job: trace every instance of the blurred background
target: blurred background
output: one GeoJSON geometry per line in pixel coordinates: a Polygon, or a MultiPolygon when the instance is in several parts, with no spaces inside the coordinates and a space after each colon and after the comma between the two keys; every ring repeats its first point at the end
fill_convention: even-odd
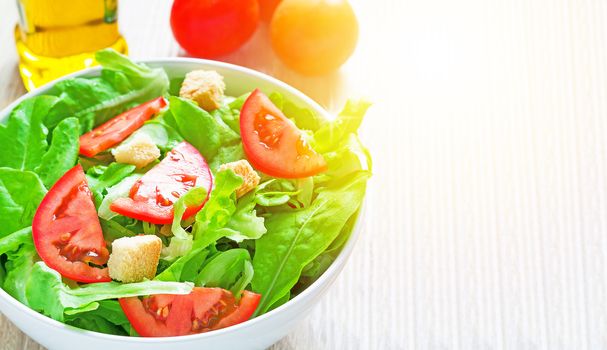
{"type": "MultiPolygon", "coordinates": [[[[297,331],[274,346],[279,349],[607,349],[607,178],[607,2],[600,0],[427,0],[351,0],[361,28],[356,51],[339,71],[309,78],[287,68],[270,48],[267,24],[263,24],[243,47],[218,59],[260,70],[293,85],[335,113],[349,97],[365,97],[375,102],[362,127],[361,137],[371,150],[375,163],[364,232],[346,268],[320,306],[297,331]]],[[[119,27],[129,46],[129,55],[137,59],[186,55],[174,39],[169,24],[171,0],[122,0],[119,4],[119,27]]],[[[0,2],[0,107],[4,107],[25,92],[18,70],[13,31],[18,18],[14,0],[0,2]]],[[[0,334],[8,349],[37,349],[37,345],[2,318],[0,334]]]]}

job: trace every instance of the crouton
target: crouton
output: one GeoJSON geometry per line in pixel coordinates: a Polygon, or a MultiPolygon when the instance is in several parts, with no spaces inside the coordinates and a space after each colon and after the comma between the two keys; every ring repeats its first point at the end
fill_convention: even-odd
{"type": "Polygon", "coordinates": [[[215,71],[195,70],[186,74],[185,80],[184,80],[180,89],[179,96],[188,99],[195,101],[200,107],[208,111],[214,110],[220,107],[221,100],[224,94],[225,85],[222,76],[215,71]]]}
{"type": "Polygon", "coordinates": [[[154,279],[156,272],[162,247],[162,242],[159,237],[152,235],[139,235],[132,237],[125,237],[115,240],[112,244],[112,252],[107,263],[110,277],[115,280],[127,283],[139,282],[145,279],[154,279]]]}
{"type": "Polygon", "coordinates": [[[252,167],[247,160],[241,160],[229,163],[223,164],[219,167],[219,170],[231,169],[238,175],[242,177],[244,181],[242,185],[236,190],[237,197],[241,197],[247,193],[252,190],[259,184],[260,180],[259,176],[252,167]]]}
{"type": "Polygon", "coordinates": [[[121,144],[115,148],[111,152],[118,163],[125,163],[134,165],[138,168],[143,168],[160,157],[160,150],[151,139],[148,135],[138,135],[137,136],[121,144]]]}

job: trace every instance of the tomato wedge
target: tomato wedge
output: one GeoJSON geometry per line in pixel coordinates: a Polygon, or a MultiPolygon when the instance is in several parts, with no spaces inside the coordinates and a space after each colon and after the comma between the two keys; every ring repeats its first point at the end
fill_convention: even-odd
{"type": "Polygon", "coordinates": [[[108,149],[116,145],[124,140],[141,126],[154,115],[167,105],[166,101],[162,96],[142,104],[127,111],[113,118],[89,132],[80,137],[80,154],[89,157],[93,157],[99,153],[108,149]]]}
{"type": "Polygon", "coordinates": [[[145,337],[161,337],[187,335],[201,333],[228,327],[248,320],[253,314],[260,300],[261,295],[244,290],[241,300],[238,304],[231,292],[220,288],[211,288],[195,287],[189,295],[154,295],[140,299],[136,297],[118,299],[126,316],[139,335],[145,337]]]}
{"type": "MultiPolygon", "coordinates": [[[[186,142],[182,142],[169,152],[163,160],[144,175],[134,184],[130,191],[129,198],[119,198],[110,205],[111,210],[121,215],[156,224],[171,224],[173,219],[173,204],[190,189],[196,186],[204,187],[209,194],[212,187],[212,176],[206,161],[196,148],[186,142]]],[[[185,219],[193,215],[201,209],[206,199],[200,206],[187,208],[183,218],[185,219]]]]}
{"type": "Polygon", "coordinates": [[[242,108],[240,115],[240,121],[241,135],[245,152],[252,165],[257,169],[271,176],[286,178],[301,178],[311,176],[326,170],[327,166],[324,158],[313,150],[306,140],[303,132],[276,107],[265,94],[256,89],[248,98],[242,108]]]}
{"type": "Polygon", "coordinates": [[[34,244],[39,255],[47,265],[57,271],[63,276],[76,281],[86,283],[111,281],[107,268],[94,267],[88,263],[99,266],[106,265],[109,255],[90,190],[82,167],[78,165],[69,171],[53,185],[42,201],[35,214],[32,226],[34,244]]]}

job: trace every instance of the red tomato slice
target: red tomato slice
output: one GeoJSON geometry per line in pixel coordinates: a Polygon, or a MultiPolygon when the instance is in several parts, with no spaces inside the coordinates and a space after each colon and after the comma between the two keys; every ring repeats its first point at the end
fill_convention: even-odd
{"type": "MultiPolygon", "coordinates": [[[[121,215],[156,224],[171,224],[173,219],[173,204],[184,194],[193,187],[198,186],[204,187],[209,194],[212,187],[212,176],[206,161],[196,148],[186,142],[182,142],[169,152],[163,160],[139,179],[130,190],[129,198],[119,198],[110,205],[111,210],[121,215]]],[[[183,218],[187,218],[198,212],[204,204],[205,200],[201,205],[187,209],[183,218]]]]}
{"type": "Polygon", "coordinates": [[[327,166],[324,158],[313,150],[306,140],[302,131],[275,106],[266,95],[256,89],[248,98],[242,108],[240,116],[241,135],[245,152],[253,166],[259,170],[274,177],[291,178],[301,178],[311,176],[326,170],[327,166]]]}
{"type": "Polygon", "coordinates": [[[167,105],[166,101],[162,96],[142,104],[127,111],[113,118],[96,128],[80,137],[80,154],[89,157],[93,157],[99,153],[112,147],[124,140],[154,115],[167,105]]]}
{"type": "Polygon", "coordinates": [[[39,255],[47,265],[57,271],[63,276],[76,281],[86,283],[111,281],[107,268],[101,268],[89,265],[89,263],[100,266],[105,265],[109,257],[101,227],[85,175],[81,166],[77,165],[56,182],[43,199],[34,216],[32,227],[34,244],[39,255]]]}
{"type": "Polygon", "coordinates": [[[187,335],[201,333],[223,328],[247,321],[253,314],[262,296],[245,290],[238,304],[231,292],[218,288],[209,288],[195,287],[189,295],[154,295],[140,299],[136,297],[119,299],[120,304],[126,316],[139,335],[145,337],[161,337],[187,335]]]}

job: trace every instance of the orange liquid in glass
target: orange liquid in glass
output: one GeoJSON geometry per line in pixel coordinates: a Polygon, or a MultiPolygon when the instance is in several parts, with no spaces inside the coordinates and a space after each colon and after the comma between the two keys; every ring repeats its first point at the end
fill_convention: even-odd
{"type": "Polygon", "coordinates": [[[15,39],[17,51],[19,55],[19,69],[26,89],[30,90],[69,73],[96,65],[94,55],[96,51],[105,48],[112,48],[119,52],[126,54],[128,50],[126,42],[119,32],[117,22],[117,0],[17,0],[20,19],[15,29],[15,39]]]}

